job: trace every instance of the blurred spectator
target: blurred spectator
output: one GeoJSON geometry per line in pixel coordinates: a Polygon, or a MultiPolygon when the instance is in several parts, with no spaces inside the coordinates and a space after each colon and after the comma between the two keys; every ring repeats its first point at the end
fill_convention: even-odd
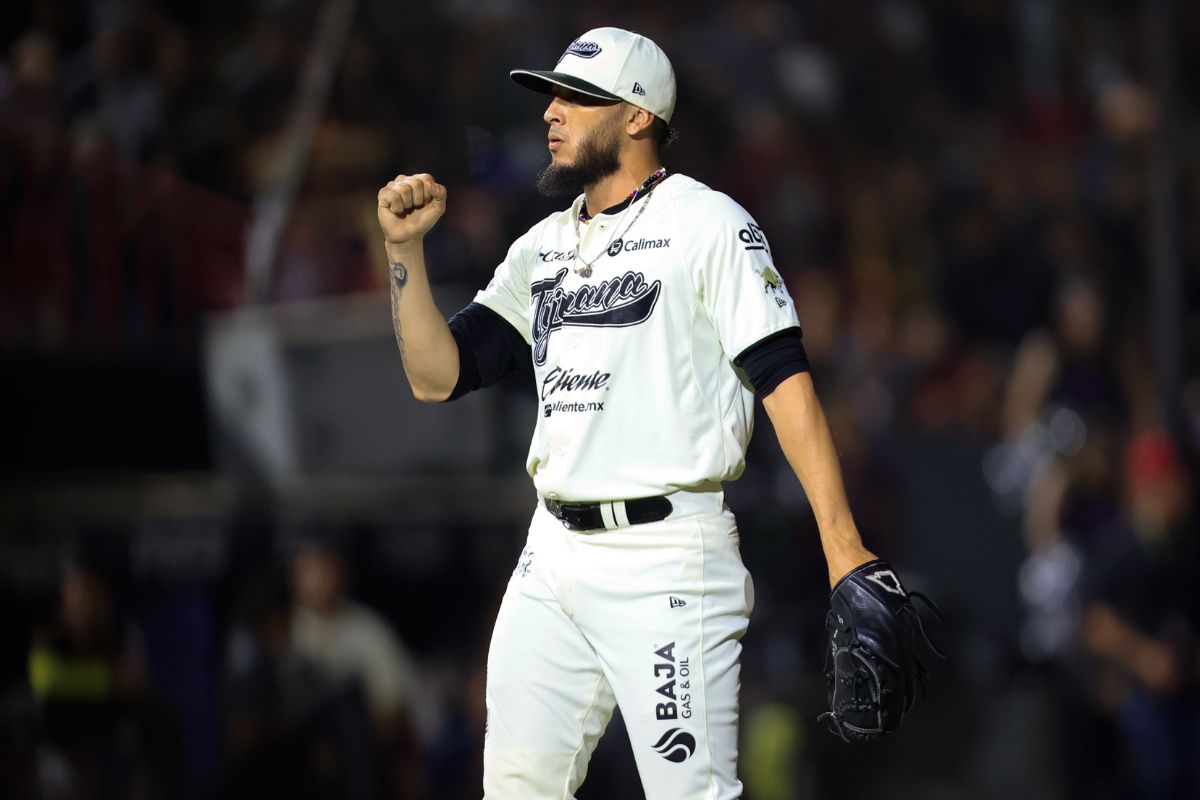
{"type": "MultiPolygon", "coordinates": [[[[1026,607],[1020,638],[1021,654],[1031,663],[1050,666],[1061,723],[1065,791],[1068,797],[1093,797],[1115,791],[1111,777],[1094,767],[1098,757],[1117,748],[1102,683],[1092,660],[1081,654],[1078,629],[1086,573],[1098,553],[1111,546],[1114,527],[1121,513],[1117,465],[1127,422],[1129,392],[1122,377],[1111,311],[1098,281],[1083,274],[1063,275],[1054,296],[1051,326],[1029,332],[1016,350],[1004,398],[1002,432],[1008,441],[993,452],[1005,454],[1013,501],[1020,503],[1028,556],[1019,573],[1020,592],[1026,607]]],[[[994,474],[993,488],[1002,483],[994,474]]]]}
{"type": "Polygon", "coordinates": [[[1111,699],[1125,742],[1131,796],[1153,800],[1200,797],[1200,595],[1195,586],[1195,570],[1200,561],[1200,540],[1192,475],[1173,441],[1162,431],[1153,430],[1139,435],[1130,444],[1125,461],[1125,484],[1129,505],[1118,540],[1089,567],[1091,578],[1081,627],[1082,639],[1090,651],[1115,674],[1111,699]]]}
{"type": "Polygon", "coordinates": [[[60,83],[60,68],[58,48],[54,39],[40,31],[32,30],[24,32],[13,45],[8,69],[0,73],[0,114],[33,118],[48,123],[60,123],[63,110],[60,83]]]}
{"type": "Polygon", "coordinates": [[[231,144],[234,123],[229,112],[206,84],[201,73],[193,40],[186,30],[178,26],[164,26],[155,41],[154,76],[163,93],[162,123],[163,132],[157,154],[164,166],[171,169],[187,182],[228,195],[236,194],[238,188],[234,178],[235,166],[231,144]]]}
{"type": "Polygon", "coordinates": [[[243,592],[228,646],[225,675],[226,751],[228,763],[219,795],[230,800],[274,795],[317,800],[342,797],[364,800],[387,797],[376,737],[359,684],[334,681],[293,646],[292,608],[283,574],[271,572],[255,578],[243,592]]]}
{"type": "Polygon", "coordinates": [[[388,767],[391,785],[404,797],[414,794],[420,776],[416,764],[418,749],[416,725],[420,720],[424,694],[414,662],[381,615],[349,599],[349,575],[345,558],[330,541],[311,538],[303,542],[291,560],[291,578],[295,605],[292,620],[292,648],[331,680],[354,683],[361,688],[388,767]]]}
{"type": "Polygon", "coordinates": [[[1003,396],[1001,431],[1004,440],[994,449],[985,468],[994,491],[1011,506],[1024,506],[1027,538],[1033,551],[1050,542],[1064,529],[1073,542],[1083,545],[1108,525],[1116,511],[1111,445],[1123,436],[1131,421],[1130,410],[1138,400],[1141,376],[1129,368],[1137,343],[1119,340],[1113,317],[1099,282],[1081,275],[1064,278],[1055,295],[1053,326],[1028,332],[1015,352],[1003,396]]]}
{"type": "Polygon", "coordinates": [[[1031,480],[1025,496],[1024,527],[1028,556],[1018,574],[1020,592],[1026,608],[1020,635],[1021,654],[1032,664],[1047,666],[1059,720],[1058,735],[1061,742],[1065,797],[1072,798],[1120,797],[1110,772],[1096,769],[1096,763],[1114,763],[1117,745],[1102,681],[1092,659],[1081,653],[1078,630],[1087,566],[1112,543],[1113,527],[1120,514],[1119,481],[1114,464],[1120,453],[1116,434],[1093,419],[1090,426],[1073,416],[1072,437],[1031,480]]]}
{"type": "Polygon", "coordinates": [[[1036,330],[1025,337],[1015,357],[1007,401],[1005,425],[1008,437],[1019,437],[1050,406],[1069,409],[1078,415],[1091,417],[1110,423],[1123,419],[1128,408],[1127,394],[1118,371],[1115,330],[1100,287],[1095,281],[1078,276],[1065,279],[1056,294],[1054,324],[1050,331],[1036,330]]]}
{"type": "Polygon", "coordinates": [[[328,683],[318,675],[314,666],[294,651],[292,644],[291,606],[285,582],[280,575],[268,574],[255,580],[241,595],[227,649],[225,693],[227,752],[234,761],[247,757],[295,724],[320,692],[327,689],[328,683]]]}
{"type": "Polygon", "coordinates": [[[106,138],[111,137],[126,163],[141,163],[149,156],[162,133],[162,89],[145,67],[145,40],[124,7],[115,4],[103,7],[97,12],[98,24],[88,51],[79,54],[67,70],[66,79],[68,114],[73,121],[95,128],[106,138]]]}
{"type": "Polygon", "coordinates": [[[84,558],[66,565],[59,590],[59,614],[37,634],[29,658],[30,684],[36,699],[45,702],[64,700],[103,700],[140,693],[145,687],[145,666],[137,630],[116,615],[109,582],[97,566],[84,558]]]}
{"type": "Polygon", "coordinates": [[[139,634],[115,609],[110,576],[111,552],[98,557],[108,549],[90,542],[77,558],[66,565],[59,589],[59,606],[55,617],[35,632],[29,656],[29,684],[39,710],[36,784],[44,796],[56,798],[131,797],[137,786],[152,787],[154,792],[174,792],[178,775],[177,732],[147,690],[145,666],[139,634]]]}

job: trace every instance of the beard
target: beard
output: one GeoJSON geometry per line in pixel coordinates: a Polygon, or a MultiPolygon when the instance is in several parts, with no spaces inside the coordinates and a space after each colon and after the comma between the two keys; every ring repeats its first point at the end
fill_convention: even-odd
{"type": "Polygon", "coordinates": [[[561,165],[549,164],[537,177],[537,190],[544,196],[555,198],[573,198],[598,181],[617,172],[620,166],[620,138],[618,132],[619,123],[598,127],[581,140],[574,163],[561,165]]]}

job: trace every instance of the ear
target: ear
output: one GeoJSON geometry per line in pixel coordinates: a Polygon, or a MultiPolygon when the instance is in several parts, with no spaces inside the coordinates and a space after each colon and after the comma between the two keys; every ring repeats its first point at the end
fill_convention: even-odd
{"type": "Polygon", "coordinates": [[[648,131],[656,118],[654,114],[634,105],[626,103],[627,110],[625,124],[627,134],[634,138],[640,138],[644,132],[648,131]]]}

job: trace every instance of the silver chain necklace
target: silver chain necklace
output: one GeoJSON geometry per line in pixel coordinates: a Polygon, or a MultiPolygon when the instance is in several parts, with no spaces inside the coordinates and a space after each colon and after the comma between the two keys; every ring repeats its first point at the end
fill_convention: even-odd
{"type": "MultiPolygon", "coordinates": [[[[661,176],[650,187],[636,213],[622,232],[620,237],[616,236],[620,219],[613,227],[613,232],[598,255],[590,261],[584,260],[581,254],[582,244],[580,230],[581,214],[575,214],[574,227],[576,238],[575,261],[583,265],[573,270],[582,277],[589,278],[593,273],[593,267],[604,255],[609,254],[609,250],[613,242],[622,239],[633,226],[649,204],[651,196],[661,181],[661,176]]],[[[622,213],[622,218],[629,212],[629,206],[622,213]]],[[[634,201],[638,190],[634,191],[634,201]]]]}

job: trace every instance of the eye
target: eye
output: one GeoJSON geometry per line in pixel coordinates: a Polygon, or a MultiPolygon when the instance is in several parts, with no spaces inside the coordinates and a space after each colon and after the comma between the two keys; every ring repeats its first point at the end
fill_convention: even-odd
{"type": "Polygon", "coordinates": [[[577,91],[560,86],[555,86],[553,92],[554,94],[565,102],[573,104],[578,104],[581,97],[577,91]]]}

